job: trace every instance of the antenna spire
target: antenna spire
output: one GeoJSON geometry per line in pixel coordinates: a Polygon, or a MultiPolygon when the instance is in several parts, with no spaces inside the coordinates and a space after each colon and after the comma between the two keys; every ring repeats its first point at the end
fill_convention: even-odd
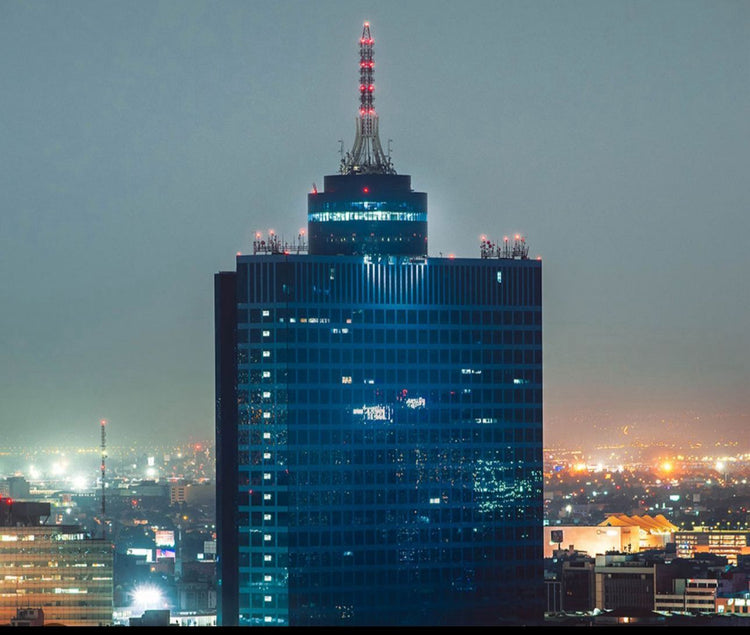
{"type": "Polygon", "coordinates": [[[102,419],[100,422],[101,428],[101,501],[102,523],[102,528],[104,536],[106,537],[106,515],[105,492],[105,470],[106,448],[106,420],[102,419]]]}
{"type": "Polygon", "coordinates": [[[341,160],[340,174],[395,174],[390,157],[384,153],[380,142],[378,130],[378,117],[374,108],[374,87],[373,78],[374,72],[373,45],[374,41],[370,33],[370,22],[365,22],[359,43],[360,55],[360,105],[355,138],[352,150],[341,160]]]}

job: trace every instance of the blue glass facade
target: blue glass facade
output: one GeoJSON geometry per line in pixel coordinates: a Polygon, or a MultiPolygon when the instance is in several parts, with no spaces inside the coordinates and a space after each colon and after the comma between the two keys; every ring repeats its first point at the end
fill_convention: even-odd
{"type": "Polygon", "coordinates": [[[216,275],[218,500],[220,596],[220,625],[483,625],[543,622],[542,497],[542,297],[541,261],[504,258],[451,259],[396,255],[349,256],[275,255],[238,256],[236,271],[216,275]]]}

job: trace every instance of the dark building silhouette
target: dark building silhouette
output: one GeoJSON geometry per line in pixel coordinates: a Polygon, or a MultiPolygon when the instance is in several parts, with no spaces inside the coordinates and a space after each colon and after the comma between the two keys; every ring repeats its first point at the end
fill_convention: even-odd
{"type": "Polygon", "coordinates": [[[360,43],[360,109],[354,148],[342,160],[339,175],[326,176],[324,191],[308,195],[308,244],[287,245],[275,237],[256,241],[253,255],[238,255],[235,270],[215,274],[218,625],[349,626],[542,624],[544,613],[542,530],[542,350],[541,261],[530,260],[523,239],[499,247],[484,241],[479,258],[434,258],[427,255],[427,195],[411,191],[410,176],[398,175],[380,145],[372,97],[372,39],[366,23],[360,43]]]}

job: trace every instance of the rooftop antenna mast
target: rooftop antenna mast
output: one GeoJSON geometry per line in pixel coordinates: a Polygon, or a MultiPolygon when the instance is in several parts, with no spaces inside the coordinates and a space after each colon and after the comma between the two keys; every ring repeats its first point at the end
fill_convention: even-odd
{"type": "Polygon", "coordinates": [[[379,137],[378,126],[378,117],[374,108],[374,85],[373,81],[374,69],[373,47],[374,41],[371,35],[369,22],[365,22],[359,43],[360,55],[360,81],[359,85],[360,101],[359,113],[356,124],[356,134],[352,150],[341,159],[340,174],[396,174],[389,155],[384,154],[379,137]]]}

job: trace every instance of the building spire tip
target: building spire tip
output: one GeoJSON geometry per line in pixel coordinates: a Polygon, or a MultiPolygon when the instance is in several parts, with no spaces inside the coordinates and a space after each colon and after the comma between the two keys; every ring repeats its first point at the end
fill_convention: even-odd
{"type": "Polygon", "coordinates": [[[370,22],[364,21],[362,37],[359,42],[360,54],[359,68],[360,80],[359,85],[360,103],[355,140],[352,150],[342,159],[340,170],[341,174],[364,173],[395,174],[390,157],[384,153],[380,142],[378,130],[378,118],[374,108],[374,91],[375,87],[373,82],[374,68],[373,46],[374,41],[370,33],[370,22]]]}

